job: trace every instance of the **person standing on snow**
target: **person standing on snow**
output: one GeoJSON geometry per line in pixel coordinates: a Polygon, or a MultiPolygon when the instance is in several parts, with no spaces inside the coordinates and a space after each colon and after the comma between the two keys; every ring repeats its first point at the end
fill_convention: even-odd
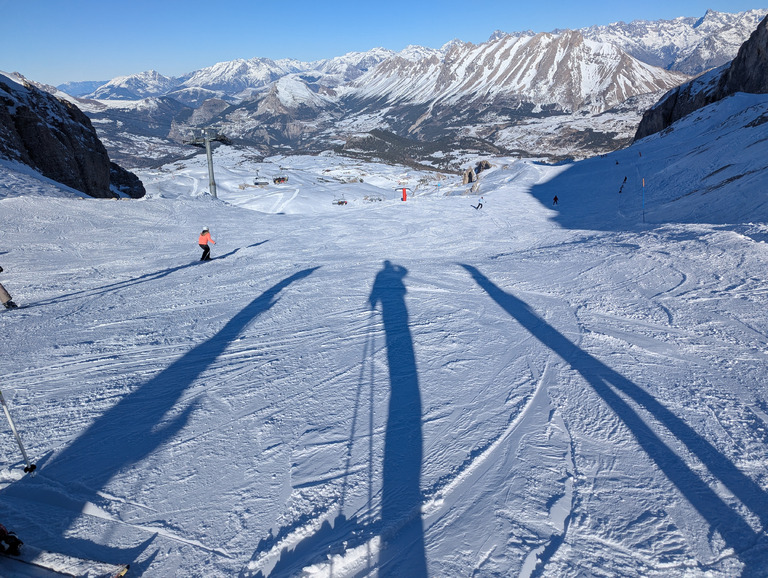
{"type": "Polygon", "coordinates": [[[559,200],[557,196],[555,195],[553,199],[553,205],[557,205],[558,204],[558,200],[559,200]]]}
{"type": "Polygon", "coordinates": [[[485,199],[481,196],[478,202],[477,206],[473,207],[477,210],[483,208],[484,200],[485,199]]]}
{"type": "Polygon", "coordinates": [[[198,240],[200,248],[203,249],[203,253],[200,259],[201,261],[210,260],[210,248],[209,243],[214,244],[215,246],[215,242],[210,235],[209,228],[206,226],[203,228],[198,240]]]}
{"type": "MultiPolygon", "coordinates": [[[[19,307],[13,301],[10,295],[1,283],[0,285],[0,301],[6,309],[13,309],[19,307]]],[[[4,270],[0,267],[0,273],[4,270]]]]}

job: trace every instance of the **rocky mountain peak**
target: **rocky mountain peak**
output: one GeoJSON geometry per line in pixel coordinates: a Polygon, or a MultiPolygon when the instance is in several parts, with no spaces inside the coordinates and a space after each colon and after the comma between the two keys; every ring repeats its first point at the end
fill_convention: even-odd
{"type": "Polygon", "coordinates": [[[655,106],[645,113],[636,133],[635,140],[654,134],[666,128],[686,115],[738,92],[757,93],[768,93],[768,17],[765,17],[747,41],[741,46],[736,57],[732,62],[672,90],[655,106]]]}
{"type": "Polygon", "coordinates": [[[742,45],[736,57],[726,71],[723,78],[721,90],[725,96],[737,92],[758,93],[756,94],[768,93],[768,17],[766,17],[752,34],[749,40],[742,45]]]}

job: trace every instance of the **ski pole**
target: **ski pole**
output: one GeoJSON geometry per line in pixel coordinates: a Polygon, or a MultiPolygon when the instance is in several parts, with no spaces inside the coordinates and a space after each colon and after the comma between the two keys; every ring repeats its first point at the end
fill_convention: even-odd
{"type": "Polygon", "coordinates": [[[2,392],[0,390],[0,403],[2,406],[6,416],[20,449],[26,463],[25,472],[33,472],[36,468],[36,464],[31,464],[24,448],[20,437],[15,426],[2,392]]]}

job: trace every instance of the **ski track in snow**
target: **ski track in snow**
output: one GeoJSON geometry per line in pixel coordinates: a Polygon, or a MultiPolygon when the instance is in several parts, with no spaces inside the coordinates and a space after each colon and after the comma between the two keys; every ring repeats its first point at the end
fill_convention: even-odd
{"type": "MultiPolygon", "coordinates": [[[[558,167],[500,158],[480,179],[485,208],[475,211],[467,188],[436,175],[326,156],[269,159],[257,166],[233,148],[216,150],[220,201],[202,195],[207,179],[204,156],[142,175],[151,195],[139,201],[74,200],[0,164],[17,189],[26,187],[35,194],[1,198],[3,283],[25,309],[0,314],[4,332],[4,392],[25,444],[40,467],[34,476],[19,475],[20,457],[9,433],[0,449],[0,511],[4,523],[40,547],[112,562],[131,562],[133,572],[149,576],[397,576],[421,566],[434,576],[757,576],[766,560],[768,407],[764,386],[768,353],[764,227],[758,223],[683,224],[695,211],[682,179],[648,213],[678,210],[675,218],[644,227],[629,184],[617,202],[613,185],[639,155],[631,148],[606,159],[558,167]],[[287,185],[240,189],[256,173],[269,176],[278,167],[290,177],[287,185]],[[215,237],[212,262],[200,263],[196,238],[204,223],[215,237]],[[405,182],[413,191],[405,204],[392,193],[405,182]],[[553,190],[562,201],[551,208],[553,190]]],[[[642,162],[669,166],[670,148],[644,143],[642,162]]],[[[711,191],[705,198],[714,214],[733,210],[732,198],[711,191]]],[[[710,174],[714,158],[705,146],[689,154],[710,174]]]]}

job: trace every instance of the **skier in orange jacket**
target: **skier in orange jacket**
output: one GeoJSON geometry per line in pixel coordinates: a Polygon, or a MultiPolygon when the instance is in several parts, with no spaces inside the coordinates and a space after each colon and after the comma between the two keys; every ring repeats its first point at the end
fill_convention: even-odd
{"type": "Polygon", "coordinates": [[[201,257],[200,261],[210,260],[210,248],[208,242],[215,245],[215,241],[210,236],[209,228],[206,226],[203,228],[198,240],[199,246],[203,249],[203,253],[201,257]]]}

